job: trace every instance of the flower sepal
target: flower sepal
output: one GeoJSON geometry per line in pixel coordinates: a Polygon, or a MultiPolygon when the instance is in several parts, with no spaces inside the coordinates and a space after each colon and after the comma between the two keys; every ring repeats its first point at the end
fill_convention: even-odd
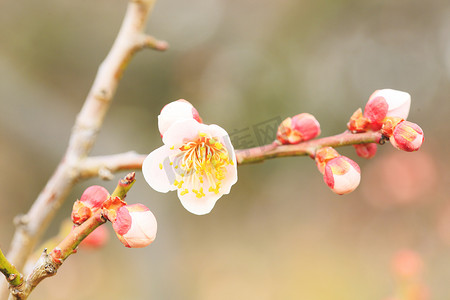
{"type": "Polygon", "coordinates": [[[128,204],[125,201],[118,197],[111,197],[106,201],[104,203],[102,209],[102,213],[103,217],[112,222],[116,219],[118,209],[128,204]]]}
{"type": "Polygon", "coordinates": [[[325,170],[325,167],[328,162],[329,161],[335,158],[340,156],[340,155],[334,148],[330,147],[325,147],[318,149],[315,154],[315,159],[317,167],[320,173],[324,174],[325,170]]]}

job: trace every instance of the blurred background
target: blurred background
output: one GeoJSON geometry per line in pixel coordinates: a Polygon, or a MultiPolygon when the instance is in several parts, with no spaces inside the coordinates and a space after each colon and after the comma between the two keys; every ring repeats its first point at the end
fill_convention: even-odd
{"type": "MultiPolygon", "coordinates": [[[[111,236],[106,247],[95,251],[81,250],[67,260],[56,276],[40,283],[31,299],[259,299],[354,299],[383,300],[396,295],[399,289],[398,273],[393,272],[392,261],[400,250],[411,251],[421,263],[420,282],[429,290],[429,299],[446,299],[450,293],[450,195],[449,156],[450,2],[443,0],[363,0],[196,0],[184,1],[157,1],[148,26],[149,33],[170,43],[170,50],[164,53],[149,50],[138,53],[128,66],[92,154],[111,154],[132,150],[147,154],[162,144],[157,127],[157,116],[161,108],[170,101],[185,98],[195,105],[206,123],[216,123],[228,131],[245,130],[252,136],[252,126],[276,118],[282,119],[303,112],[314,114],[321,124],[323,137],[344,132],[349,117],[359,107],[363,107],[373,90],[390,87],[409,92],[413,98],[409,119],[423,127],[426,141],[418,153],[403,153],[386,144],[371,161],[358,158],[351,147],[338,150],[361,165],[362,180],[358,190],[346,196],[337,196],[329,190],[311,159],[304,157],[278,159],[239,167],[239,180],[230,194],[221,198],[211,213],[204,216],[192,215],[181,206],[175,193],[161,194],[152,190],[137,171],[137,181],[127,198],[130,203],[142,202],[150,208],[158,220],[158,235],[152,246],[142,249],[129,249],[122,246],[108,224],[111,236]]],[[[28,210],[62,157],[76,116],[84,101],[99,65],[110,48],[120,26],[127,1],[112,0],[86,1],[51,0],[31,1],[0,0],[0,179],[0,247],[7,252],[14,228],[11,222],[15,216],[28,210]]],[[[112,181],[91,180],[78,183],[44,237],[49,238],[57,234],[61,221],[70,215],[72,205],[86,187],[96,183],[113,190],[122,173],[112,181]]]]}

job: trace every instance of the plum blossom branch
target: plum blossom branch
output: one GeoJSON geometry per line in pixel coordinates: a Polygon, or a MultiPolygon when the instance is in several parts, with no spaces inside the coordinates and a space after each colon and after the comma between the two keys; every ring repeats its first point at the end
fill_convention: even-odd
{"type": "MultiPolygon", "coordinates": [[[[16,276],[22,280],[15,282],[10,282],[11,299],[27,299],[32,290],[44,279],[48,277],[54,276],[59,268],[63,263],[71,254],[76,253],[78,245],[93,231],[98,227],[107,221],[104,210],[100,209],[78,226],[73,227],[69,234],[49,253],[45,248],[39,259],[25,281],[19,276],[16,276]]],[[[119,181],[117,186],[111,197],[119,197],[122,201],[135,181],[135,172],[129,174],[119,181]]]]}
{"type": "MultiPolygon", "coordinates": [[[[271,144],[245,149],[236,149],[237,165],[242,165],[261,162],[265,160],[278,157],[299,156],[304,156],[308,155],[313,156],[316,150],[323,147],[338,147],[368,143],[383,143],[382,133],[377,132],[351,133],[347,131],[337,135],[307,141],[292,145],[281,145],[276,141],[271,144]]],[[[140,169],[144,160],[147,155],[141,154],[134,152],[127,152],[122,154],[94,157],[87,158],[80,167],[80,171],[83,177],[90,177],[99,176],[105,168],[110,172],[114,172],[122,170],[127,170],[140,169]]]]}
{"type": "Polygon", "coordinates": [[[117,37],[109,53],[98,69],[94,82],[82,108],[76,119],[66,152],[56,170],[33,204],[28,213],[18,218],[16,223],[17,227],[8,254],[8,258],[11,263],[15,264],[18,269],[22,268],[41,235],[47,227],[55,213],[61,205],[76,182],[82,178],[82,172],[78,167],[86,158],[92,148],[116,90],[119,81],[128,62],[137,51],[143,48],[151,48],[164,51],[167,47],[167,43],[143,34],[147,20],[156,0],[133,0],[129,2],[123,22],[117,37]]]}
{"type": "Polygon", "coordinates": [[[85,238],[95,229],[107,221],[102,216],[100,212],[98,212],[78,227],[74,227],[72,231],[66,236],[62,242],[49,253],[44,249],[39,259],[36,263],[31,272],[27,277],[23,284],[16,286],[11,285],[10,289],[11,293],[10,299],[27,299],[29,295],[38,284],[44,279],[55,275],[57,271],[67,257],[76,252],[76,248],[81,242],[85,238]]]}
{"type": "Polygon", "coordinates": [[[238,165],[261,162],[265,160],[278,157],[297,156],[303,156],[308,155],[314,157],[316,150],[323,147],[338,147],[366,143],[381,143],[385,140],[382,139],[382,134],[378,132],[352,133],[347,131],[337,135],[302,142],[298,144],[286,145],[281,145],[276,141],[271,144],[253,148],[236,150],[236,153],[238,165]]]}
{"type": "Polygon", "coordinates": [[[80,178],[86,178],[99,176],[100,178],[107,179],[112,179],[114,173],[120,171],[140,169],[145,158],[145,156],[137,153],[133,151],[112,155],[99,156],[89,157],[83,160],[78,167],[80,174],[80,178]]]}

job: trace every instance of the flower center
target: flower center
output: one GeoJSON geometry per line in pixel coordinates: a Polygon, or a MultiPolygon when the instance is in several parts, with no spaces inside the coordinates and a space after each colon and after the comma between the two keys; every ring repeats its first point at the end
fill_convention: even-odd
{"type": "MultiPolygon", "coordinates": [[[[191,190],[199,198],[205,196],[203,188],[204,183],[209,187],[208,191],[217,194],[219,193],[221,182],[225,177],[226,171],[226,166],[233,163],[225,146],[216,138],[211,137],[206,134],[201,133],[199,138],[195,141],[191,141],[178,148],[182,151],[175,157],[178,161],[177,165],[181,168],[180,176],[182,177],[180,181],[175,180],[174,185],[181,189],[183,188],[183,183],[186,181],[191,188],[191,190]]],[[[181,192],[182,196],[190,191],[186,188],[181,192]]]]}

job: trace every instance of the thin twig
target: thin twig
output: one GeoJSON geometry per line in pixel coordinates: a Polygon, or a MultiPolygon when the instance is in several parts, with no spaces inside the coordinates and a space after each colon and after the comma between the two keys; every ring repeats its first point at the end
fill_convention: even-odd
{"type": "Polygon", "coordinates": [[[381,140],[381,133],[377,132],[372,132],[358,133],[354,134],[347,131],[346,132],[336,135],[308,141],[293,145],[281,145],[276,142],[271,144],[253,148],[236,150],[237,161],[238,165],[261,162],[265,160],[278,157],[297,156],[303,156],[308,155],[314,157],[316,150],[323,147],[339,147],[364,143],[379,143],[381,140]]]}
{"type": "Polygon", "coordinates": [[[112,179],[114,173],[119,171],[123,171],[136,170],[141,168],[144,160],[146,156],[137,153],[133,151],[124,153],[112,155],[89,157],[87,158],[80,163],[78,167],[80,174],[80,178],[99,177],[105,179],[112,179]]]}
{"type": "Polygon", "coordinates": [[[21,285],[23,281],[23,276],[17,269],[17,268],[8,261],[1,250],[0,251],[0,271],[6,278],[9,284],[15,286],[21,285]]]}

